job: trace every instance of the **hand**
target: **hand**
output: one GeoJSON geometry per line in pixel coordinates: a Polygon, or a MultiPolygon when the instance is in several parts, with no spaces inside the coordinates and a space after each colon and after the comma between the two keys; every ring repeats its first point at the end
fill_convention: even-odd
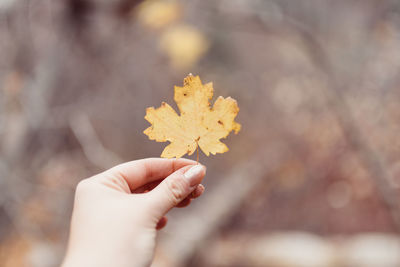
{"type": "Polygon", "coordinates": [[[183,207],[189,205],[192,199],[201,195],[205,188],[200,184],[205,174],[205,167],[193,161],[185,159],[166,159],[154,158],[152,159],[145,159],[124,163],[92,177],[81,181],[77,186],[71,223],[70,238],[68,248],[63,267],[102,267],[149,266],[154,256],[156,230],[165,226],[167,222],[165,214],[174,207],[183,207]]]}

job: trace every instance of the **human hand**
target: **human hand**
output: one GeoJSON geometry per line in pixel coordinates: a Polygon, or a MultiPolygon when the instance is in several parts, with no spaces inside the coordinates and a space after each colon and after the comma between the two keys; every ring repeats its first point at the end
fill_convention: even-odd
{"type": "Polygon", "coordinates": [[[62,267],[102,267],[149,266],[154,256],[156,230],[165,226],[167,222],[165,214],[174,207],[184,207],[190,204],[191,200],[201,195],[205,188],[200,184],[205,174],[205,167],[193,161],[185,159],[172,159],[150,158],[124,163],[92,177],[81,181],[78,185],[76,190],[74,207],[71,222],[70,238],[66,256],[63,263],[62,267]]]}

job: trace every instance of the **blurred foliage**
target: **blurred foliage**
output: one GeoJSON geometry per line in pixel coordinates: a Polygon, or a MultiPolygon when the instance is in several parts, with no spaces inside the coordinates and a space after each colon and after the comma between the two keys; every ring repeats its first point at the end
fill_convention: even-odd
{"type": "Polygon", "coordinates": [[[160,45],[161,50],[167,54],[173,67],[177,69],[189,69],[201,59],[208,50],[209,45],[207,40],[202,33],[195,28],[188,25],[177,25],[167,29],[161,36],[160,45]]]}
{"type": "Polygon", "coordinates": [[[134,14],[137,20],[145,26],[151,28],[156,29],[160,29],[167,26],[172,23],[178,20],[181,16],[182,8],[179,2],[175,1],[153,0],[146,0],[137,7],[136,8],[134,14]]]}
{"type": "Polygon", "coordinates": [[[205,54],[209,47],[209,42],[204,34],[197,28],[192,25],[180,22],[182,10],[183,9],[180,3],[176,1],[156,0],[146,0],[137,7],[134,12],[135,18],[145,26],[151,29],[161,29],[159,45],[161,51],[167,55],[173,68],[180,70],[188,70],[200,60],[205,54]]]}

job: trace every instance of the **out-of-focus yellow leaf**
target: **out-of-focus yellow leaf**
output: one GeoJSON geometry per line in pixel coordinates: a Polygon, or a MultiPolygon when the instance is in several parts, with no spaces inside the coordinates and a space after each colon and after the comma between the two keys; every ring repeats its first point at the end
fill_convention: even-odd
{"type": "Polygon", "coordinates": [[[146,0],[136,8],[136,13],[138,21],[147,27],[154,29],[159,29],[170,24],[174,22],[181,17],[182,10],[180,5],[177,1],[155,0],[146,0]]]}
{"type": "Polygon", "coordinates": [[[167,54],[170,59],[172,66],[180,70],[188,68],[196,64],[199,59],[208,51],[209,43],[205,36],[198,30],[196,28],[186,25],[177,25],[169,28],[162,34],[160,42],[160,46],[163,52],[167,54]]]}
{"type": "Polygon", "coordinates": [[[213,87],[211,82],[203,85],[198,75],[193,77],[190,73],[184,80],[184,87],[175,86],[175,92],[174,99],[178,106],[180,113],[180,117],[171,106],[164,102],[156,109],[153,107],[147,108],[145,119],[152,124],[152,125],[143,132],[151,139],[160,142],[171,142],[162,152],[161,157],[171,158],[174,157],[179,158],[188,153],[190,156],[199,146],[206,155],[227,152],[229,148],[219,140],[228,136],[231,131],[238,133],[242,125],[234,121],[238,113],[239,109],[236,101],[230,97],[224,98],[219,96],[211,108],[209,101],[213,96],[213,87]]]}

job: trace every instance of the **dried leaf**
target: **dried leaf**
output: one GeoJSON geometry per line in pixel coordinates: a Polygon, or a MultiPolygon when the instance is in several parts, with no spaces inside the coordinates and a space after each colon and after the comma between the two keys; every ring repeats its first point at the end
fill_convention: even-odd
{"type": "Polygon", "coordinates": [[[184,87],[175,86],[175,92],[174,99],[178,106],[180,113],[180,117],[171,106],[164,102],[156,109],[153,107],[147,108],[145,119],[152,125],[143,132],[151,139],[160,142],[171,142],[162,152],[161,157],[170,158],[174,157],[179,158],[188,153],[190,156],[199,146],[206,155],[227,152],[229,148],[219,140],[226,137],[232,130],[237,134],[242,126],[233,120],[238,113],[239,109],[236,101],[230,97],[224,98],[219,96],[211,109],[209,101],[213,96],[213,87],[211,82],[203,85],[199,77],[189,74],[184,80],[184,87]]]}

